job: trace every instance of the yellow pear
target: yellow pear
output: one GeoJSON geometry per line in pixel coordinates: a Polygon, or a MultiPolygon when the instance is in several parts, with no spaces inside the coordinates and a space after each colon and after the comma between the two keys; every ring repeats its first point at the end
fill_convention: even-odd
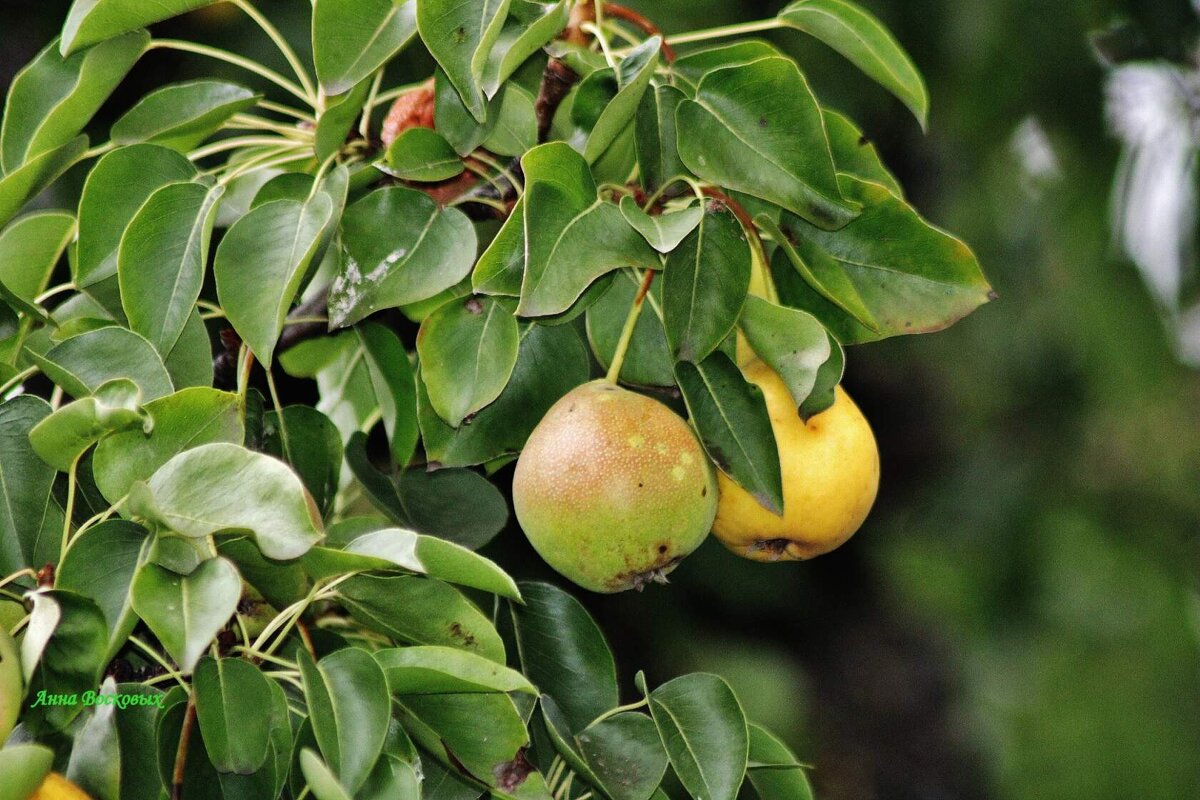
{"type": "Polygon", "coordinates": [[[72,782],[60,774],[52,771],[46,777],[43,782],[28,800],[92,800],[87,794],[72,782]]]}
{"type": "Polygon", "coordinates": [[[525,444],[514,474],[513,497],[517,518],[533,547],[550,566],[580,586],[596,592],[611,593],[644,586],[648,581],[660,581],[708,536],[716,510],[717,487],[713,469],[690,427],[679,416],[657,401],[601,380],[576,388],[559,400],[547,413],[525,444]]]}
{"type": "Polygon", "coordinates": [[[20,662],[18,646],[4,627],[0,627],[0,745],[6,740],[17,723],[21,709],[24,692],[24,685],[20,662]]]}
{"type": "Polygon", "coordinates": [[[804,422],[783,380],[766,363],[754,359],[743,368],[746,377],[763,391],[779,452],[784,494],[784,515],[778,516],[763,508],[751,495],[723,474],[719,475],[720,497],[713,533],[733,552],[756,561],[805,560],[838,548],[856,532],[867,517],[878,491],[880,464],[874,436],[863,414],[839,385],[834,406],[804,422]]]}

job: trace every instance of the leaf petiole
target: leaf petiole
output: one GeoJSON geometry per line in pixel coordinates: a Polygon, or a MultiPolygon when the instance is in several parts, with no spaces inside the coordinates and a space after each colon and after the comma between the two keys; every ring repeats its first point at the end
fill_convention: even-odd
{"type": "Polygon", "coordinates": [[[779,29],[786,26],[779,19],[771,19],[717,27],[667,37],[665,41],[669,45],[674,46],[696,42],[707,41],[713,39],[744,35],[779,29]]]}
{"type": "Polygon", "coordinates": [[[647,270],[638,291],[632,304],[614,354],[606,379],[611,384],[617,384],[620,372],[642,309],[655,275],[655,270],[647,270]]]}
{"type": "Polygon", "coordinates": [[[256,74],[288,92],[311,107],[316,107],[315,98],[309,96],[305,89],[276,72],[251,60],[222,49],[183,40],[169,39],[156,39],[149,44],[147,49],[168,49],[202,55],[229,63],[256,74]]]}

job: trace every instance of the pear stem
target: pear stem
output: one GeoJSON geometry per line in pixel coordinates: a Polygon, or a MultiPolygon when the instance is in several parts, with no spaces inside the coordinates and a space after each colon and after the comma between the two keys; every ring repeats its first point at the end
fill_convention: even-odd
{"type": "Polygon", "coordinates": [[[606,380],[614,385],[618,383],[618,378],[643,306],[655,276],[655,271],[648,268],[633,302],[623,328],[606,380]]]}

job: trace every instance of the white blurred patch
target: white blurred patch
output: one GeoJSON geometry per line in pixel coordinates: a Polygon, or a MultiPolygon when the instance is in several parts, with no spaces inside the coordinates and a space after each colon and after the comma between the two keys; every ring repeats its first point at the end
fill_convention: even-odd
{"type": "Polygon", "coordinates": [[[1010,147],[1020,166],[1027,190],[1032,195],[1039,196],[1043,188],[1058,181],[1062,173],[1059,159],[1045,130],[1038,119],[1031,116],[1022,121],[1014,131],[1010,141],[1010,147]]]}
{"type": "Polygon", "coordinates": [[[1178,337],[1181,358],[1200,366],[1200,343],[1196,320],[1184,326],[1185,313],[1189,318],[1200,309],[1185,310],[1182,292],[1187,277],[1195,270],[1197,207],[1196,172],[1200,122],[1200,75],[1166,63],[1133,63],[1112,70],[1106,90],[1109,125],[1125,146],[1114,189],[1113,226],[1119,243],[1140,271],[1178,337]]]}

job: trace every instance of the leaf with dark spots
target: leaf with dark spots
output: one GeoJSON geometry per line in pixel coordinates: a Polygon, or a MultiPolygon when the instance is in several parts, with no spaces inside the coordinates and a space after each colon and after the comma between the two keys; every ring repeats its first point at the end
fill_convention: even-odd
{"type": "Polygon", "coordinates": [[[526,756],[527,748],[521,748],[516,754],[512,761],[498,764],[493,770],[497,788],[506,791],[511,791],[517,789],[534,769],[533,765],[529,762],[526,756]]]}

